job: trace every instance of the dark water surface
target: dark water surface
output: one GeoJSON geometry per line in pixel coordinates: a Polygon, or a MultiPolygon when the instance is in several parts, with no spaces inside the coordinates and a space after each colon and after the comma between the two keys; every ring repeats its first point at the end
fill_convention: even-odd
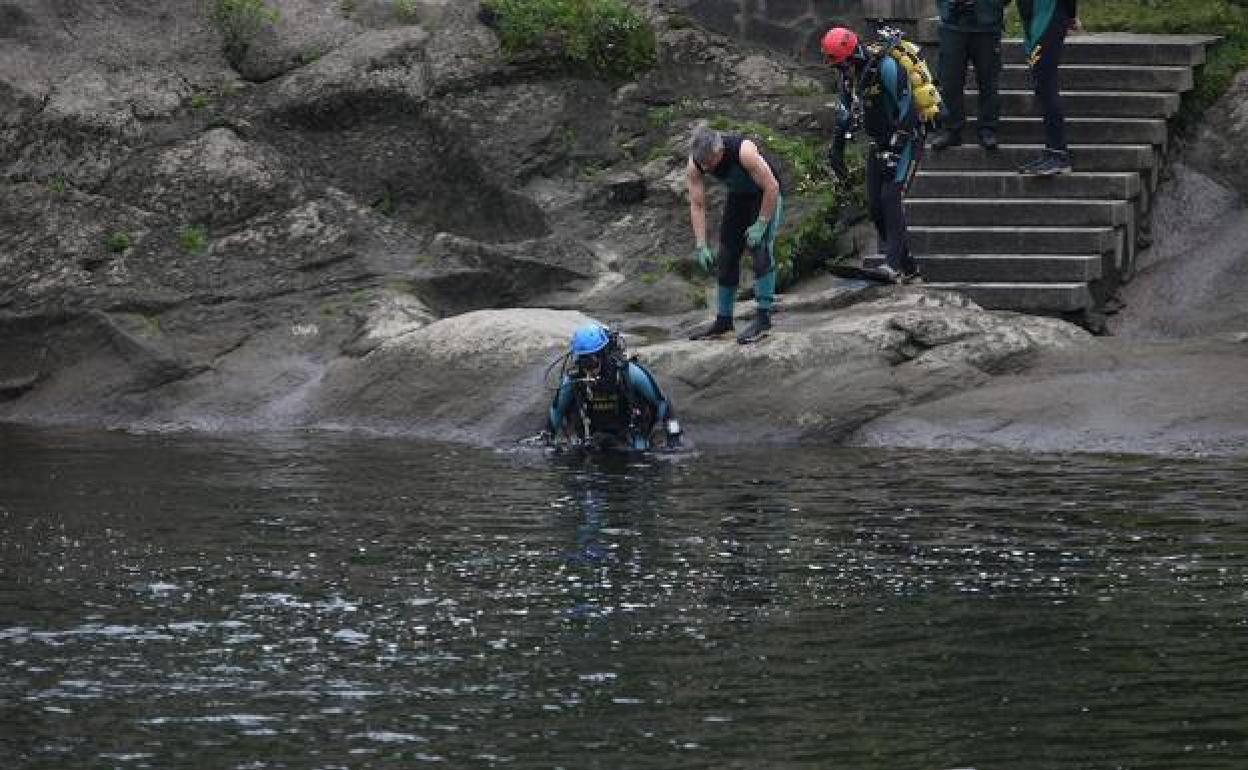
{"type": "Polygon", "coordinates": [[[599,463],[387,439],[296,435],[226,438],[45,431],[0,426],[0,768],[17,768],[639,768],[912,769],[1248,768],[1248,462],[790,449],[634,463],[599,463]]]}

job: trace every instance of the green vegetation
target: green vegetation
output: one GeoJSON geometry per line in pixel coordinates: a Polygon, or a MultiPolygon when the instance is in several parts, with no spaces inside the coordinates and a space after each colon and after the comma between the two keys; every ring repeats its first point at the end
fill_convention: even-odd
{"type": "Polygon", "coordinates": [[[1180,3],[1155,0],[1087,0],[1079,5],[1080,18],[1087,31],[1130,31],[1144,33],[1189,34],[1213,34],[1223,36],[1224,40],[1210,50],[1206,62],[1197,72],[1195,89],[1184,96],[1183,115],[1186,121],[1204,111],[1227,90],[1236,73],[1248,67],[1248,11],[1243,0],[1186,0],[1180,3]]]}
{"type": "Polygon", "coordinates": [[[210,98],[206,93],[198,92],[193,94],[189,103],[192,108],[198,110],[207,107],[211,102],[210,98]]]}
{"type": "Polygon", "coordinates": [[[386,217],[392,217],[397,209],[397,204],[391,191],[387,188],[377,200],[373,202],[372,208],[380,214],[386,217]]]}
{"type": "Polygon", "coordinates": [[[482,0],[482,9],[494,17],[504,52],[510,56],[531,52],[542,52],[556,46],[565,61],[575,68],[584,69],[597,76],[624,78],[633,76],[652,67],[656,56],[655,30],[623,0],[482,0]]]}
{"type": "Polygon", "coordinates": [[[821,94],[826,93],[825,89],[817,82],[813,80],[806,80],[802,81],[792,81],[787,85],[785,90],[787,95],[801,98],[815,96],[821,94]]]}
{"type": "Polygon", "coordinates": [[[668,16],[666,23],[668,29],[675,30],[688,29],[694,27],[693,22],[685,15],[679,12],[671,12],[668,16]]]}
{"type": "Polygon", "coordinates": [[[277,11],[266,6],[263,0],[213,0],[209,17],[223,36],[225,53],[232,61],[242,57],[265,25],[276,23],[280,17],[277,11]]]}
{"type": "Polygon", "coordinates": [[[186,253],[191,254],[198,254],[203,252],[207,246],[207,231],[202,225],[190,225],[180,229],[178,233],[179,244],[186,253]]]}
{"type": "Polygon", "coordinates": [[[393,8],[396,16],[402,23],[410,23],[415,21],[417,16],[417,9],[415,0],[393,0],[393,8]]]}
{"type": "Polygon", "coordinates": [[[678,116],[691,114],[699,108],[698,101],[690,97],[683,97],[672,104],[653,108],[648,111],[646,118],[648,127],[655,129],[661,129],[669,127],[678,116]]]}
{"type": "Polygon", "coordinates": [[[106,247],[110,252],[117,253],[121,253],[128,249],[131,245],[131,238],[126,232],[115,232],[108,236],[105,243],[106,247]]]}
{"type": "Polygon", "coordinates": [[[61,195],[65,193],[67,189],[67,183],[62,177],[54,177],[47,182],[47,188],[52,194],[61,195]]]}

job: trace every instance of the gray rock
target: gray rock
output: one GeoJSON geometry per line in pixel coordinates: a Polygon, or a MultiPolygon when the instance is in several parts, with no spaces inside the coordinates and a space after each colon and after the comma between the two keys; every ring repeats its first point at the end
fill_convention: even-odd
{"type": "Polygon", "coordinates": [[[621,204],[627,204],[638,203],[645,199],[646,191],[646,183],[642,175],[632,172],[619,172],[609,176],[601,182],[608,198],[612,203],[621,204]]]}
{"type": "Polygon", "coordinates": [[[162,149],[153,157],[140,157],[123,169],[111,180],[108,188],[112,194],[146,210],[163,214],[175,220],[215,226],[235,223],[265,211],[296,205],[294,175],[287,167],[286,159],[268,147],[244,140],[228,128],[217,128],[183,142],[162,149]]]}
{"type": "Polygon", "coordinates": [[[395,337],[359,360],[340,360],[327,372],[312,410],[318,423],[363,426],[378,430],[411,432],[443,438],[487,442],[511,440],[540,431],[555,382],[546,380],[544,367],[566,349],[574,329],[592,320],[576,311],[525,310],[479,311],[452,317],[395,337]]]}
{"type": "Polygon", "coordinates": [[[1193,139],[1183,149],[1185,161],[1197,170],[1235,190],[1242,196],[1248,194],[1248,159],[1243,151],[1248,135],[1248,70],[1238,74],[1227,91],[1200,119],[1193,139]]]}
{"type": "Polygon", "coordinates": [[[1248,450],[1248,403],[1242,398],[1248,375],[1241,351],[1225,344],[1209,343],[1181,348],[1127,346],[1111,340],[1077,351],[1046,355],[1031,372],[986,383],[981,387],[901,409],[863,426],[849,441],[869,446],[904,446],[917,448],[1156,453],[1169,455],[1242,454],[1248,450]]]}
{"type": "Polygon", "coordinates": [[[277,12],[277,22],[263,26],[233,63],[241,76],[249,81],[262,82],[277,77],[323,57],[360,33],[361,26],[346,16],[338,2],[329,3],[312,0],[269,0],[265,5],[277,12]]]}

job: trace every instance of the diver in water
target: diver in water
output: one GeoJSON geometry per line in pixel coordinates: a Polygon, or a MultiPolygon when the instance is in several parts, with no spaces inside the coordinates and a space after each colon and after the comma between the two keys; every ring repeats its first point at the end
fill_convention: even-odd
{"type": "Polygon", "coordinates": [[[634,359],[627,358],[620,336],[595,323],[581,327],[573,335],[569,352],[562,357],[564,367],[559,386],[547,417],[547,437],[552,441],[564,436],[569,443],[597,448],[647,450],[652,447],[652,436],[657,427],[663,428],[667,448],[674,449],[680,445],[681,433],[671,402],[662,392],[652,374],[634,359]]]}

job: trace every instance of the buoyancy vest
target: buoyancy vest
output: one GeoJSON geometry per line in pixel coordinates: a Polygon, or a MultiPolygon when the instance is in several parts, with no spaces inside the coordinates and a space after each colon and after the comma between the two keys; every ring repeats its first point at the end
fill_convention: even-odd
{"type": "Polygon", "coordinates": [[[607,360],[602,374],[594,385],[585,384],[575,389],[574,412],[583,409],[588,422],[591,435],[604,434],[621,438],[627,438],[633,422],[631,390],[627,377],[627,360],[607,360]]]}

